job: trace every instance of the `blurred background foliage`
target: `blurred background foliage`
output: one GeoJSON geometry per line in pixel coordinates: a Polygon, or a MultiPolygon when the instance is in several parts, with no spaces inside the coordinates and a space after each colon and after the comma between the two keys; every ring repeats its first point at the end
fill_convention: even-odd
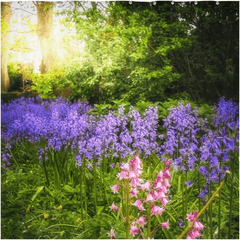
{"type": "MultiPolygon", "coordinates": [[[[64,60],[59,60],[50,68],[46,74],[31,74],[30,78],[33,82],[33,88],[43,97],[55,97],[61,94],[73,100],[78,99],[87,100],[92,104],[114,104],[114,101],[129,102],[134,105],[140,102],[164,102],[169,98],[187,100],[202,103],[212,104],[216,102],[223,96],[239,101],[239,38],[238,34],[239,26],[239,2],[230,1],[226,2],[205,1],[197,2],[174,2],[158,1],[153,3],[145,2],[132,2],[124,1],[109,2],[107,6],[99,2],[91,2],[91,7],[84,7],[84,2],[71,2],[70,8],[65,6],[63,11],[56,13],[66,17],[61,23],[67,28],[75,28],[76,34],[70,36],[66,34],[61,41],[61,48],[65,50],[64,60]],[[74,45],[85,42],[84,51],[78,51],[74,45]]],[[[20,87],[19,82],[21,71],[16,71],[17,67],[10,64],[11,92],[20,87]]],[[[55,6],[60,3],[56,2],[55,6]]]]}

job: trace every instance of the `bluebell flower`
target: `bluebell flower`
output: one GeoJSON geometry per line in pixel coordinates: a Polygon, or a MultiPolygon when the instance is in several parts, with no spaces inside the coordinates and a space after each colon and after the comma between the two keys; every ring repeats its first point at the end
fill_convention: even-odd
{"type": "MultiPolygon", "coordinates": [[[[196,139],[196,135],[200,130],[200,125],[197,112],[197,109],[192,110],[190,104],[184,105],[180,103],[178,106],[171,109],[169,115],[164,121],[163,127],[166,129],[167,133],[165,139],[165,141],[162,146],[158,148],[158,152],[160,155],[165,154],[172,155],[176,153],[173,159],[173,166],[178,168],[183,171],[193,170],[196,162],[194,156],[198,148],[198,140],[196,139]],[[180,155],[185,158],[179,158],[178,153],[175,151],[179,151],[180,155]],[[165,153],[161,150],[165,148],[165,153]]],[[[162,135],[160,139],[163,139],[162,135]]]]}
{"type": "Polygon", "coordinates": [[[114,163],[113,163],[109,165],[111,168],[114,168],[116,164],[114,163]]]}
{"type": "Polygon", "coordinates": [[[189,189],[190,186],[191,188],[193,184],[193,181],[191,180],[187,181],[185,183],[189,189]]]}
{"type": "Polygon", "coordinates": [[[183,226],[184,221],[183,220],[179,220],[178,222],[178,226],[180,227],[184,227],[183,226]]]}
{"type": "Polygon", "coordinates": [[[204,166],[200,166],[198,169],[198,170],[204,177],[206,180],[208,177],[208,169],[204,166]]]}

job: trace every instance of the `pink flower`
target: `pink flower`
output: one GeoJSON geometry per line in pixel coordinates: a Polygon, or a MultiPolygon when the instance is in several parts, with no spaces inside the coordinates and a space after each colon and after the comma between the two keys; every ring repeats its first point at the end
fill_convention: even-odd
{"type": "Polygon", "coordinates": [[[155,201],[159,199],[159,195],[157,191],[154,190],[152,196],[153,194],[153,197],[155,201]]]}
{"type": "Polygon", "coordinates": [[[137,226],[132,225],[130,230],[130,234],[133,236],[135,236],[137,233],[138,235],[138,233],[140,229],[141,228],[135,227],[137,226]]]}
{"type": "Polygon", "coordinates": [[[142,161],[140,159],[138,155],[135,155],[134,160],[138,165],[142,165],[142,161]]]}
{"type": "Polygon", "coordinates": [[[158,194],[158,198],[165,198],[166,196],[161,190],[158,194]]]}
{"type": "Polygon", "coordinates": [[[166,206],[168,202],[169,201],[165,198],[161,198],[161,202],[163,206],[166,206]]]}
{"type": "Polygon", "coordinates": [[[194,229],[196,229],[198,231],[202,230],[204,227],[204,225],[203,224],[198,221],[200,220],[196,220],[194,223],[194,229]]]}
{"type": "Polygon", "coordinates": [[[150,188],[150,182],[145,182],[147,183],[143,184],[141,189],[143,190],[147,190],[147,192],[150,188]]]}
{"type": "Polygon", "coordinates": [[[147,197],[146,202],[154,202],[155,201],[152,195],[153,194],[148,194],[147,197]]]}
{"type": "Polygon", "coordinates": [[[167,222],[161,223],[161,226],[167,228],[165,229],[170,229],[169,222],[168,220],[167,222]]]}
{"type": "Polygon", "coordinates": [[[117,211],[119,209],[114,203],[114,201],[110,207],[111,210],[113,210],[117,211]]]}
{"type": "Polygon", "coordinates": [[[131,185],[132,187],[136,187],[139,181],[137,178],[133,178],[132,180],[131,178],[131,185]]]}
{"type": "Polygon", "coordinates": [[[137,194],[139,192],[133,189],[130,191],[130,196],[133,197],[137,197],[137,194]]]}
{"type": "Polygon", "coordinates": [[[161,188],[159,188],[159,191],[162,191],[165,195],[167,192],[167,190],[165,186],[163,184],[161,188]]]}
{"type": "Polygon", "coordinates": [[[115,234],[113,229],[110,229],[112,230],[108,233],[106,234],[111,238],[115,238],[115,234]]]}
{"type": "Polygon", "coordinates": [[[140,212],[141,211],[145,210],[143,206],[144,205],[140,205],[138,208],[140,212]]]}
{"type": "Polygon", "coordinates": [[[159,207],[155,205],[154,205],[151,210],[151,214],[157,216],[162,215],[162,213],[164,210],[164,209],[159,207]]]}
{"type": "Polygon", "coordinates": [[[129,164],[130,163],[125,163],[123,167],[122,168],[123,170],[128,172],[130,167],[129,164]]]}
{"type": "Polygon", "coordinates": [[[157,182],[161,182],[163,177],[163,173],[164,172],[160,171],[157,176],[157,182]]]}
{"type": "Polygon", "coordinates": [[[195,217],[196,218],[198,214],[198,212],[196,211],[192,214],[193,213],[187,214],[187,219],[192,222],[194,222],[193,225],[193,230],[189,232],[188,237],[187,235],[187,239],[192,239],[199,238],[201,236],[200,229],[201,231],[204,227],[205,226],[201,223],[200,223],[198,219],[194,221],[195,217]]]}
{"type": "Polygon", "coordinates": [[[145,222],[145,218],[146,217],[142,216],[137,220],[137,224],[141,225],[142,229],[143,228],[145,227],[143,226],[147,224],[147,222],[145,222]]]}
{"type": "Polygon", "coordinates": [[[166,177],[164,180],[164,186],[167,188],[172,186],[170,185],[168,179],[166,177]]]}
{"type": "Polygon", "coordinates": [[[166,166],[168,167],[171,163],[171,160],[169,158],[166,162],[166,166]]]}
{"type": "Polygon", "coordinates": [[[195,219],[197,217],[198,213],[196,210],[193,214],[194,216],[195,219]]]}
{"type": "Polygon", "coordinates": [[[171,178],[171,176],[168,168],[167,167],[164,171],[163,176],[168,179],[169,178],[171,178]]]}
{"type": "Polygon", "coordinates": [[[121,171],[120,173],[119,180],[126,179],[128,179],[128,173],[124,171],[121,171]]]}
{"type": "Polygon", "coordinates": [[[198,238],[202,235],[201,234],[198,230],[194,230],[196,231],[193,231],[193,234],[194,238],[198,238]]]}
{"type": "Polygon", "coordinates": [[[199,238],[201,235],[199,231],[193,231],[195,230],[191,231],[190,231],[187,237],[187,239],[192,239],[199,238]]]}
{"type": "Polygon", "coordinates": [[[135,175],[134,171],[130,171],[129,174],[129,179],[137,178],[136,177],[136,173],[135,175]]]}
{"type": "Polygon", "coordinates": [[[187,236],[187,239],[194,239],[193,234],[193,233],[194,232],[190,231],[187,236]]]}
{"type": "Polygon", "coordinates": [[[159,180],[156,184],[155,188],[159,189],[158,190],[162,187],[162,184],[159,180]]]}
{"type": "Polygon", "coordinates": [[[138,207],[139,210],[142,211],[144,210],[144,208],[142,204],[141,200],[137,200],[131,205],[138,207]]]}
{"type": "Polygon", "coordinates": [[[193,222],[195,217],[197,217],[197,213],[195,210],[194,214],[190,213],[191,214],[187,214],[187,219],[191,222],[193,222]]]}
{"type": "Polygon", "coordinates": [[[111,187],[111,189],[114,193],[118,193],[119,185],[113,185],[115,186],[111,187]]]}

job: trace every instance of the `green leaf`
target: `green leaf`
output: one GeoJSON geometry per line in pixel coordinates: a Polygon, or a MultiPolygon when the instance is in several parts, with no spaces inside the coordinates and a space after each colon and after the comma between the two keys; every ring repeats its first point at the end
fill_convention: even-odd
{"type": "Polygon", "coordinates": [[[42,186],[38,187],[38,188],[36,192],[33,196],[31,201],[33,202],[38,195],[42,190],[44,187],[45,186],[42,186]]]}
{"type": "Polygon", "coordinates": [[[73,193],[78,192],[76,189],[68,185],[65,185],[63,188],[63,190],[69,193],[73,193]]]}

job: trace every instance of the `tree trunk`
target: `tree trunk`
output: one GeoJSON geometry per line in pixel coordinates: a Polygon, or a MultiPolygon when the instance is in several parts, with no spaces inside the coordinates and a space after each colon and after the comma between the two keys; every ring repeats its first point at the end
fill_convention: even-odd
{"type": "Polygon", "coordinates": [[[53,14],[53,10],[51,6],[51,5],[55,4],[53,2],[49,2],[37,1],[38,2],[34,3],[37,9],[37,33],[40,43],[42,54],[42,61],[40,67],[40,73],[46,73],[49,68],[57,57],[59,55],[58,54],[55,42],[54,44],[53,29],[53,20],[52,18],[53,14]]]}
{"type": "Polygon", "coordinates": [[[10,81],[8,73],[7,64],[8,60],[9,42],[8,44],[9,34],[9,22],[11,15],[12,17],[12,12],[10,6],[11,2],[2,2],[1,5],[1,14],[2,18],[1,21],[2,25],[1,38],[1,89],[2,91],[6,91],[10,86],[10,81]],[[3,26],[4,24],[4,28],[3,30],[3,26]]]}

